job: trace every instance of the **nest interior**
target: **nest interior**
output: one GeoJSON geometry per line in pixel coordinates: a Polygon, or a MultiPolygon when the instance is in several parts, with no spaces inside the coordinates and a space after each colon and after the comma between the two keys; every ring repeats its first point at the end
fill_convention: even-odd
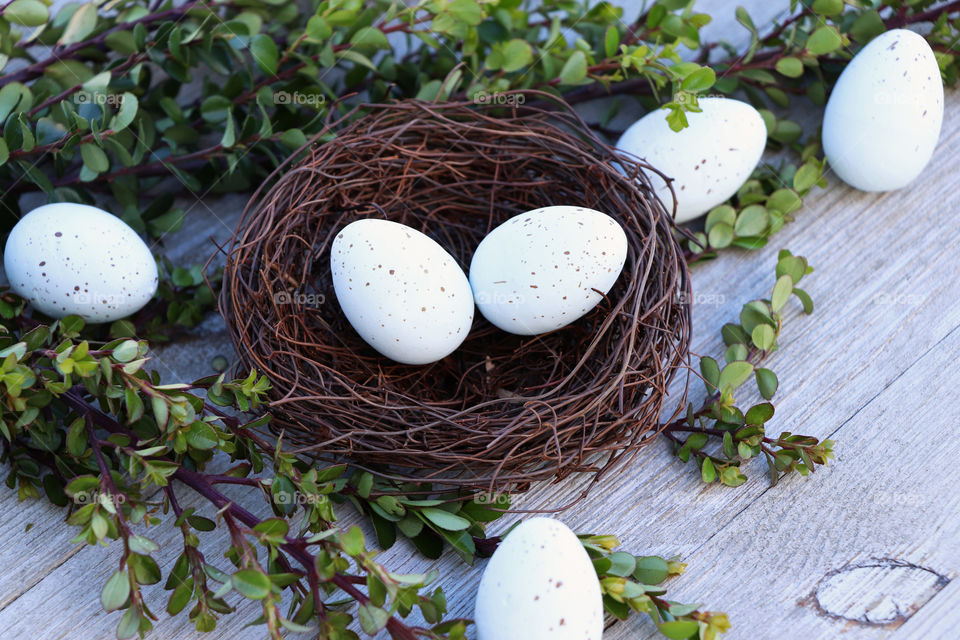
{"type": "Polygon", "coordinates": [[[595,136],[571,109],[546,94],[515,94],[510,108],[466,102],[430,103],[411,101],[363,106],[365,115],[330,123],[330,136],[307,147],[296,164],[278,169],[271,187],[251,199],[229,249],[220,304],[244,370],[254,367],[272,379],[271,424],[298,451],[326,459],[348,459],[390,477],[473,488],[517,490],[533,480],[564,476],[575,471],[602,472],[636,451],[659,426],[667,385],[686,360],[691,314],[682,294],[689,291],[689,277],[671,220],[644,177],[652,168],[622,157],[595,136]],[[628,255],[621,277],[597,308],[571,325],[543,336],[521,337],[500,331],[476,314],[471,333],[459,349],[440,362],[423,366],[400,365],[380,356],[355,333],[339,308],[330,277],[329,249],[336,232],[354,219],[380,217],[409,225],[436,240],[467,270],[474,249],[488,232],[512,216],[532,209],[561,204],[589,207],[614,216],[628,233],[628,255]]]}

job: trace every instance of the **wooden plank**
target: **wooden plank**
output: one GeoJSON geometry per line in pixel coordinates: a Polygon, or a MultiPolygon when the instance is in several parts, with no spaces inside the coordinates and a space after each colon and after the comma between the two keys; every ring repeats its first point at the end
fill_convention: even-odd
{"type": "Polygon", "coordinates": [[[896,640],[921,639],[942,639],[955,638],[958,634],[957,610],[960,609],[960,580],[953,579],[950,583],[891,636],[896,640]]]}
{"type": "MultiPolygon", "coordinates": [[[[605,479],[581,504],[558,516],[578,530],[620,534],[627,548],[639,553],[682,554],[689,563],[689,574],[674,580],[670,590],[677,599],[692,598],[731,613],[735,627],[728,638],[874,636],[891,634],[895,623],[865,624],[857,619],[881,621],[891,613],[919,611],[894,633],[896,637],[945,638],[958,621],[958,580],[940,587],[960,571],[957,483],[947,471],[954,456],[941,442],[958,431],[952,391],[957,367],[950,355],[960,348],[957,267],[952,229],[958,204],[956,147],[960,106],[956,92],[949,92],[941,144],[928,172],[906,191],[881,195],[857,193],[838,184],[811,200],[768,249],[756,253],[735,252],[695,269],[695,350],[718,353],[718,323],[734,318],[743,301],[768,292],[776,250],[782,245],[809,257],[818,270],[807,285],[821,309],[813,318],[790,317],[782,353],[772,358],[782,382],[774,426],[824,437],[835,433],[840,443],[837,465],[809,479],[792,478],[768,490],[762,465],[751,465],[752,481],[738,490],[701,486],[690,469],[673,462],[661,444],[648,448],[622,473],[605,479]],[[894,448],[903,452],[896,465],[875,463],[894,448]]],[[[63,513],[41,504],[18,505],[7,491],[0,496],[0,562],[0,627],[12,636],[70,637],[109,638],[119,617],[101,612],[97,592],[114,566],[115,551],[75,547],[66,542],[74,533],[60,521],[63,513]],[[21,534],[25,521],[38,522],[28,537],[21,534]]],[[[448,556],[435,563],[418,557],[407,543],[398,543],[382,560],[400,572],[439,568],[453,615],[470,615],[479,573],[448,556]]],[[[262,630],[241,629],[253,613],[228,617],[214,634],[193,634],[184,617],[163,620],[152,638],[261,638],[262,630]]],[[[565,505],[588,485],[584,478],[540,486],[517,501],[521,507],[533,509],[565,505]]],[[[191,377],[224,349],[222,341],[199,358],[183,344],[160,353],[170,376],[191,377]]],[[[635,621],[613,627],[604,638],[654,637],[650,623],[635,621]]],[[[154,535],[166,546],[166,570],[177,547],[176,533],[163,526],[154,535]]],[[[192,213],[187,222],[202,229],[217,222],[192,213]]],[[[224,335],[213,321],[201,345],[224,335]]],[[[213,205],[219,216],[237,209],[235,201],[213,205]]],[[[714,1],[710,12],[731,12],[730,5],[714,1]]],[[[729,23],[717,23],[718,33],[728,33],[729,23]]],[[[492,527],[501,531],[514,517],[492,527]]]]}

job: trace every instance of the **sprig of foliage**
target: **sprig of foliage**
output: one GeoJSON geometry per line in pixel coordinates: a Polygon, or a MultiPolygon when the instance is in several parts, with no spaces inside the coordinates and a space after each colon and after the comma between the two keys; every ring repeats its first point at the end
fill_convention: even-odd
{"type": "MultiPolygon", "coordinates": [[[[267,466],[262,451],[269,446],[254,431],[267,422],[266,416],[247,422],[225,415],[215,404],[242,411],[259,409],[270,382],[252,372],[246,379],[228,380],[221,374],[190,384],[160,384],[156,374],[147,374],[148,343],[122,338],[95,348],[78,338],[84,322],[71,316],[49,327],[42,325],[23,331],[9,325],[0,340],[4,402],[2,430],[5,460],[12,466],[7,482],[23,498],[45,493],[55,504],[75,506],[67,521],[80,529],[75,541],[99,544],[119,539],[123,549],[118,568],[104,587],[100,597],[106,610],[125,610],[116,630],[119,639],[148,632],[156,617],[145,601],[140,586],[159,583],[164,577],[152,554],[159,549],[146,533],[163,522],[160,514],[171,508],[183,536],[184,551],[167,577],[168,612],[175,615],[192,603],[189,617],[199,631],[213,629],[218,616],[232,610],[222,598],[232,590],[261,603],[270,637],[280,638],[282,629],[301,631],[311,622],[323,637],[356,637],[347,628],[354,619],[371,636],[385,628],[396,638],[462,638],[467,621],[442,620],[446,604],[441,590],[425,590],[436,575],[398,576],[378,563],[358,527],[344,529],[336,524],[329,496],[345,486],[344,466],[314,469],[277,449],[272,461],[274,476],[248,477],[251,471],[263,472],[267,466]],[[214,529],[218,523],[189,509],[182,509],[171,485],[176,481],[205,498],[216,510],[216,519],[229,530],[231,542],[225,556],[234,566],[221,567],[205,558],[197,533],[214,529]],[[278,516],[262,520],[226,497],[217,486],[236,483],[260,489],[278,516]],[[217,451],[228,453],[236,464],[222,475],[203,471],[217,451]],[[329,602],[335,592],[355,603],[356,615],[341,611],[329,602]],[[411,627],[401,620],[417,608],[432,628],[411,627]],[[303,518],[295,529],[282,517],[302,508],[303,518]],[[280,601],[286,589],[294,595],[288,607],[280,601]],[[266,562],[258,561],[257,547],[265,551],[266,562]],[[158,504],[152,497],[158,488],[164,499],[158,504]],[[210,402],[195,394],[206,390],[210,402]]],[[[20,304],[7,293],[7,304],[20,304]]]]}
{"type": "MultiPolygon", "coordinates": [[[[334,505],[349,503],[371,519],[380,549],[390,548],[399,533],[409,538],[424,555],[436,559],[447,544],[467,563],[492,553],[501,539],[486,536],[485,527],[509,509],[509,496],[436,494],[428,484],[400,484],[342,465],[316,467],[282,449],[282,438],[273,444],[258,433],[270,417],[241,418],[236,412],[260,412],[270,384],[252,371],[246,378],[229,380],[222,373],[190,383],[161,384],[158,374],[146,372],[150,348],[146,341],[120,338],[99,345],[83,339],[84,321],[74,316],[43,326],[23,316],[24,301],[8,292],[0,294],[1,461],[11,465],[6,484],[23,499],[46,495],[51,502],[71,509],[67,522],[79,529],[74,542],[101,546],[118,540],[122,549],[117,568],[100,591],[105,610],[122,612],[117,629],[118,639],[148,634],[157,616],[140,587],[164,582],[168,615],[186,614],[199,632],[215,629],[219,617],[235,611],[224,599],[230,591],[261,604],[262,615],[254,622],[266,625],[269,638],[280,638],[287,631],[311,631],[324,638],[356,638],[355,625],[371,637],[384,630],[397,640],[464,638],[468,620],[446,618],[446,597],[441,589],[430,587],[437,574],[399,575],[380,564],[360,528],[338,525],[334,505]],[[166,577],[154,557],[159,548],[149,532],[162,524],[180,529],[183,549],[166,577]],[[224,495],[222,485],[243,486],[268,503],[274,515],[262,519],[224,495]],[[230,533],[223,563],[216,563],[201,541],[202,534],[220,527],[230,533]],[[214,511],[182,506],[174,485],[185,487],[204,499],[214,511]],[[208,470],[218,451],[231,459],[226,471],[208,470]],[[430,627],[411,626],[404,620],[416,609],[430,627]]],[[[662,588],[650,586],[650,610],[667,636],[675,625],[662,626],[672,615],[679,620],[702,620],[718,629],[715,614],[683,613],[662,599],[662,588]]],[[[607,566],[596,550],[613,539],[603,535],[583,542],[603,574],[604,592],[613,593],[614,564],[607,566]]],[[[623,618],[625,611],[612,604],[618,597],[636,611],[646,611],[639,599],[621,593],[607,603],[623,618]]]]}
{"type": "Polygon", "coordinates": [[[607,535],[580,535],[580,539],[591,558],[599,580],[606,611],[622,620],[627,619],[631,612],[648,615],[664,636],[673,640],[686,640],[692,638],[703,640],[712,640],[729,630],[730,624],[727,614],[700,610],[701,605],[680,603],[664,599],[667,590],[661,585],[669,577],[682,574],[687,566],[676,559],[666,559],[656,556],[636,556],[624,551],[614,551],[621,544],[615,537],[607,535]]]}
{"type": "MultiPolygon", "coordinates": [[[[16,0],[0,10],[0,66],[14,69],[0,78],[0,180],[12,186],[0,203],[12,219],[18,215],[18,197],[23,191],[42,190],[50,201],[92,202],[95,192],[110,192],[128,222],[156,236],[177,228],[183,215],[164,194],[171,179],[196,196],[230,190],[251,191],[278,162],[322,130],[329,110],[354,94],[375,101],[407,96],[430,100],[461,96],[489,102],[506,89],[536,88],[562,94],[572,103],[613,95],[630,95],[650,110],[662,106],[675,129],[682,127],[700,95],[741,93],[765,113],[771,147],[795,150],[800,164],[760,172],[757,183],[739,195],[733,235],[723,226],[701,238],[700,256],[728,246],[757,246],[797,209],[797,199],[821,179],[822,164],[797,123],[777,113],[789,108],[792,96],[805,95],[819,105],[851,54],[851,46],[862,44],[884,29],[920,23],[934,24],[928,38],[935,50],[946,83],[956,82],[958,62],[953,47],[960,33],[960,3],[926,0],[844,3],[839,0],[790,1],[791,16],[765,31],[741,8],[735,14],[752,39],[744,52],[724,42],[704,42],[700,32],[712,16],[695,12],[689,0],[659,0],[629,23],[621,8],[585,0],[545,0],[532,7],[518,0],[424,0],[408,5],[395,0],[310,0],[307,9],[275,0],[213,3],[195,0],[176,5],[170,0],[146,6],[133,0],[110,3],[111,12],[92,4],[69,4],[51,16],[45,0],[16,0]],[[200,93],[184,88],[193,79],[200,93]]],[[[728,212],[720,220],[730,227],[728,212]]]]}
{"type": "Polygon", "coordinates": [[[743,305],[738,323],[726,323],[720,332],[727,347],[722,368],[714,357],[700,357],[700,370],[708,396],[698,409],[690,402],[684,418],[666,426],[663,433],[673,444],[675,455],[686,463],[692,458],[697,464],[703,483],[718,482],[728,486],[740,486],[747,480],[741,469],[743,462],[762,454],[768,464],[771,482],[776,485],[781,475],[796,471],[805,476],[833,458],[834,441],[784,432],[777,438],[766,436],[765,424],[774,417],[774,406],[769,402],[777,390],[779,382],[774,371],[758,366],[767,355],[779,349],[779,339],[783,326],[783,310],[791,297],[796,297],[807,315],[813,311],[813,301],[807,292],[796,286],[804,276],[813,271],[806,259],[781,250],[776,267],[776,281],[769,298],[754,300],[743,305]],[[745,409],[738,407],[734,392],[753,377],[764,402],[745,409]],[[711,440],[717,443],[719,449],[711,454],[707,448],[711,440]]]}

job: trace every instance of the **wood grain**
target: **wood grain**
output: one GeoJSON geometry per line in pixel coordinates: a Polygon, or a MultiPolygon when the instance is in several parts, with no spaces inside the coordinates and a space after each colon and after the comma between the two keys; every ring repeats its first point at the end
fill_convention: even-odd
{"type": "MultiPolygon", "coordinates": [[[[592,487],[582,478],[540,485],[515,501],[521,509],[557,508],[590,488],[589,497],[558,516],[577,531],[618,534],[626,548],[637,553],[681,554],[689,573],[670,582],[671,596],[728,612],[734,625],[729,639],[954,638],[960,617],[960,481],[954,469],[960,412],[955,393],[960,347],[960,256],[955,229],[960,202],[960,161],[955,154],[960,133],[960,92],[948,92],[942,138],[929,170],[907,189],[889,194],[860,194],[831,179],[830,188],[813,197],[766,250],[730,253],[694,269],[694,348],[697,353],[722,354],[717,327],[735,318],[743,301],[768,293],[777,251],[783,246],[808,257],[817,270],[804,285],[818,304],[814,316],[805,318],[792,304],[780,351],[770,360],[781,379],[776,416],[769,427],[837,439],[838,461],[810,478],[791,477],[770,489],[762,463],[747,465],[750,481],[740,489],[701,486],[693,471],[672,459],[663,444],[650,445],[625,470],[592,487]]],[[[3,637],[110,639],[120,616],[101,611],[98,590],[115,566],[119,551],[74,546],[62,512],[40,502],[20,504],[9,490],[0,495],[0,627],[3,637]],[[26,521],[36,526],[23,536],[26,521]]],[[[449,555],[436,562],[422,559],[401,541],[381,557],[394,571],[417,572],[437,568],[453,615],[470,616],[482,565],[470,569],[449,555]]],[[[196,339],[159,350],[156,362],[164,376],[194,377],[206,372],[212,355],[230,354],[219,319],[210,319],[196,339]]],[[[198,204],[187,219],[192,226],[164,243],[185,259],[201,259],[212,249],[205,236],[230,228],[243,201],[234,198],[198,204]]],[[[258,614],[252,602],[241,602],[242,614],[227,617],[212,634],[194,634],[184,616],[161,619],[152,638],[262,638],[262,629],[243,627],[258,614]]],[[[604,640],[657,637],[652,624],[640,619],[610,627],[604,640]]],[[[162,525],[149,534],[164,546],[160,564],[167,572],[180,545],[176,532],[162,525]]],[[[206,534],[203,549],[223,567],[221,534],[206,534]]],[[[726,20],[708,27],[735,40],[743,36],[726,20]]],[[[697,5],[719,15],[733,12],[730,4],[717,0],[697,5]]],[[[761,21],[775,3],[745,2],[761,21]]],[[[162,612],[165,601],[159,589],[150,589],[154,611],[162,612]]],[[[237,491],[236,500],[254,509],[260,502],[237,491]]],[[[491,527],[495,534],[520,515],[516,514],[491,527]]],[[[357,518],[346,508],[347,522],[357,518]]]]}

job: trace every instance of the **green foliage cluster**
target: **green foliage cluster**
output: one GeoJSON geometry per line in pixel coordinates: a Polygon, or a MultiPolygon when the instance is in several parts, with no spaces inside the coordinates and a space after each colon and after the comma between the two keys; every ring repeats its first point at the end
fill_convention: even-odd
{"type": "MultiPolygon", "coordinates": [[[[336,506],[350,504],[370,520],[380,549],[390,548],[401,534],[426,556],[436,559],[447,546],[468,563],[495,550],[500,538],[486,536],[486,526],[509,510],[509,497],[437,492],[427,484],[400,484],[342,465],[318,466],[298,458],[259,434],[270,418],[261,409],[271,383],[255,372],[232,381],[223,373],[189,383],[162,384],[156,372],[148,373],[149,343],[125,337],[102,343],[85,339],[85,323],[74,315],[45,326],[22,315],[25,301],[7,292],[0,296],[0,450],[0,461],[10,466],[5,483],[23,499],[45,496],[54,504],[69,508],[68,523],[78,529],[74,542],[101,546],[117,540],[121,548],[119,563],[100,592],[106,611],[122,611],[116,632],[119,639],[148,634],[158,616],[141,587],[163,582],[168,615],[186,614],[199,632],[213,630],[221,616],[235,611],[225,598],[231,591],[259,603],[269,638],[281,638],[285,632],[309,631],[330,639],[358,638],[355,627],[372,637],[384,630],[397,640],[463,638],[469,621],[447,617],[445,594],[433,585],[437,574],[397,575],[382,564],[360,528],[338,523],[336,506]],[[152,532],[163,525],[180,529],[183,547],[171,569],[164,571],[154,557],[160,549],[152,532]],[[269,506],[271,517],[258,517],[222,492],[224,484],[245,487],[269,506]],[[214,554],[202,535],[220,527],[229,533],[228,545],[214,554]],[[202,499],[203,507],[182,506],[175,483],[202,499]],[[415,626],[405,619],[415,611],[430,627],[415,626]]],[[[608,598],[607,608],[623,617],[622,604],[657,617],[658,623],[687,620],[721,632],[726,620],[692,606],[664,603],[662,587],[649,587],[649,602],[635,598],[633,585],[608,598]]],[[[666,576],[635,573],[643,567],[668,566],[665,560],[650,557],[631,569],[634,580],[658,585],[666,576]]],[[[616,566],[595,560],[599,576],[609,583],[622,563],[615,554],[616,566]]],[[[583,542],[592,555],[597,556],[605,536],[583,542]]]]}
{"type": "Polygon", "coordinates": [[[805,314],[813,313],[813,301],[806,291],[796,286],[802,278],[813,271],[804,258],[783,249],[779,254],[775,272],[776,280],[769,298],[754,300],[743,305],[738,323],[726,323],[720,332],[726,348],[723,366],[710,356],[700,357],[700,372],[708,395],[699,409],[688,403],[685,417],[667,425],[663,434],[674,443],[674,452],[684,463],[692,459],[697,463],[703,483],[717,482],[730,487],[741,486],[747,479],[741,469],[742,463],[762,454],[768,465],[772,485],[784,475],[795,471],[805,476],[833,458],[833,441],[785,432],[775,439],[766,435],[765,426],[774,416],[774,405],[770,403],[779,386],[778,378],[771,369],[759,366],[767,355],[779,349],[779,340],[783,327],[785,308],[791,297],[797,298],[805,314]],[[752,378],[764,402],[745,408],[738,407],[734,392],[752,378]],[[715,454],[708,451],[711,440],[717,445],[715,454]]]}
{"type": "MultiPolygon", "coordinates": [[[[726,246],[759,247],[799,206],[800,198],[823,178],[816,137],[788,118],[792,100],[801,95],[819,105],[856,47],[888,28],[931,23],[930,40],[948,85],[957,79],[957,58],[953,48],[960,31],[960,6],[929,0],[788,0],[789,17],[769,28],[759,27],[742,7],[735,17],[751,37],[743,52],[726,42],[705,42],[700,32],[712,17],[692,10],[690,0],[656,0],[637,17],[603,1],[551,0],[530,4],[517,0],[310,0],[305,7],[279,0],[151,2],[115,0],[104,5],[70,3],[52,15],[45,0],[14,0],[0,8],[0,181],[8,186],[0,205],[12,221],[19,213],[18,197],[26,191],[42,191],[50,201],[91,202],[98,191],[112,195],[124,220],[156,237],[179,228],[185,213],[169,199],[159,199],[172,179],[183,196],[253,190],[275,165],[322,131],[330,111],[344,112],[360,98],[379,101],[395,98],[496,100],[502,90],[532,88],[558,93],[574,104],[604,96],[628,96],[650,108],[662,106],[674,129],[686,126],[686,112],[698,110],[697,97],[707,94],[743,95],[763,111],[771,147],[788,151],[779,169],[763,168],[736,198],[733,226],[727,208],[719,215],[723,224],[690,245],[690,253],[705,257],[726,246]]],[[[620,107],[618,102],[597,126],[602,128],[620,107]]]]}

